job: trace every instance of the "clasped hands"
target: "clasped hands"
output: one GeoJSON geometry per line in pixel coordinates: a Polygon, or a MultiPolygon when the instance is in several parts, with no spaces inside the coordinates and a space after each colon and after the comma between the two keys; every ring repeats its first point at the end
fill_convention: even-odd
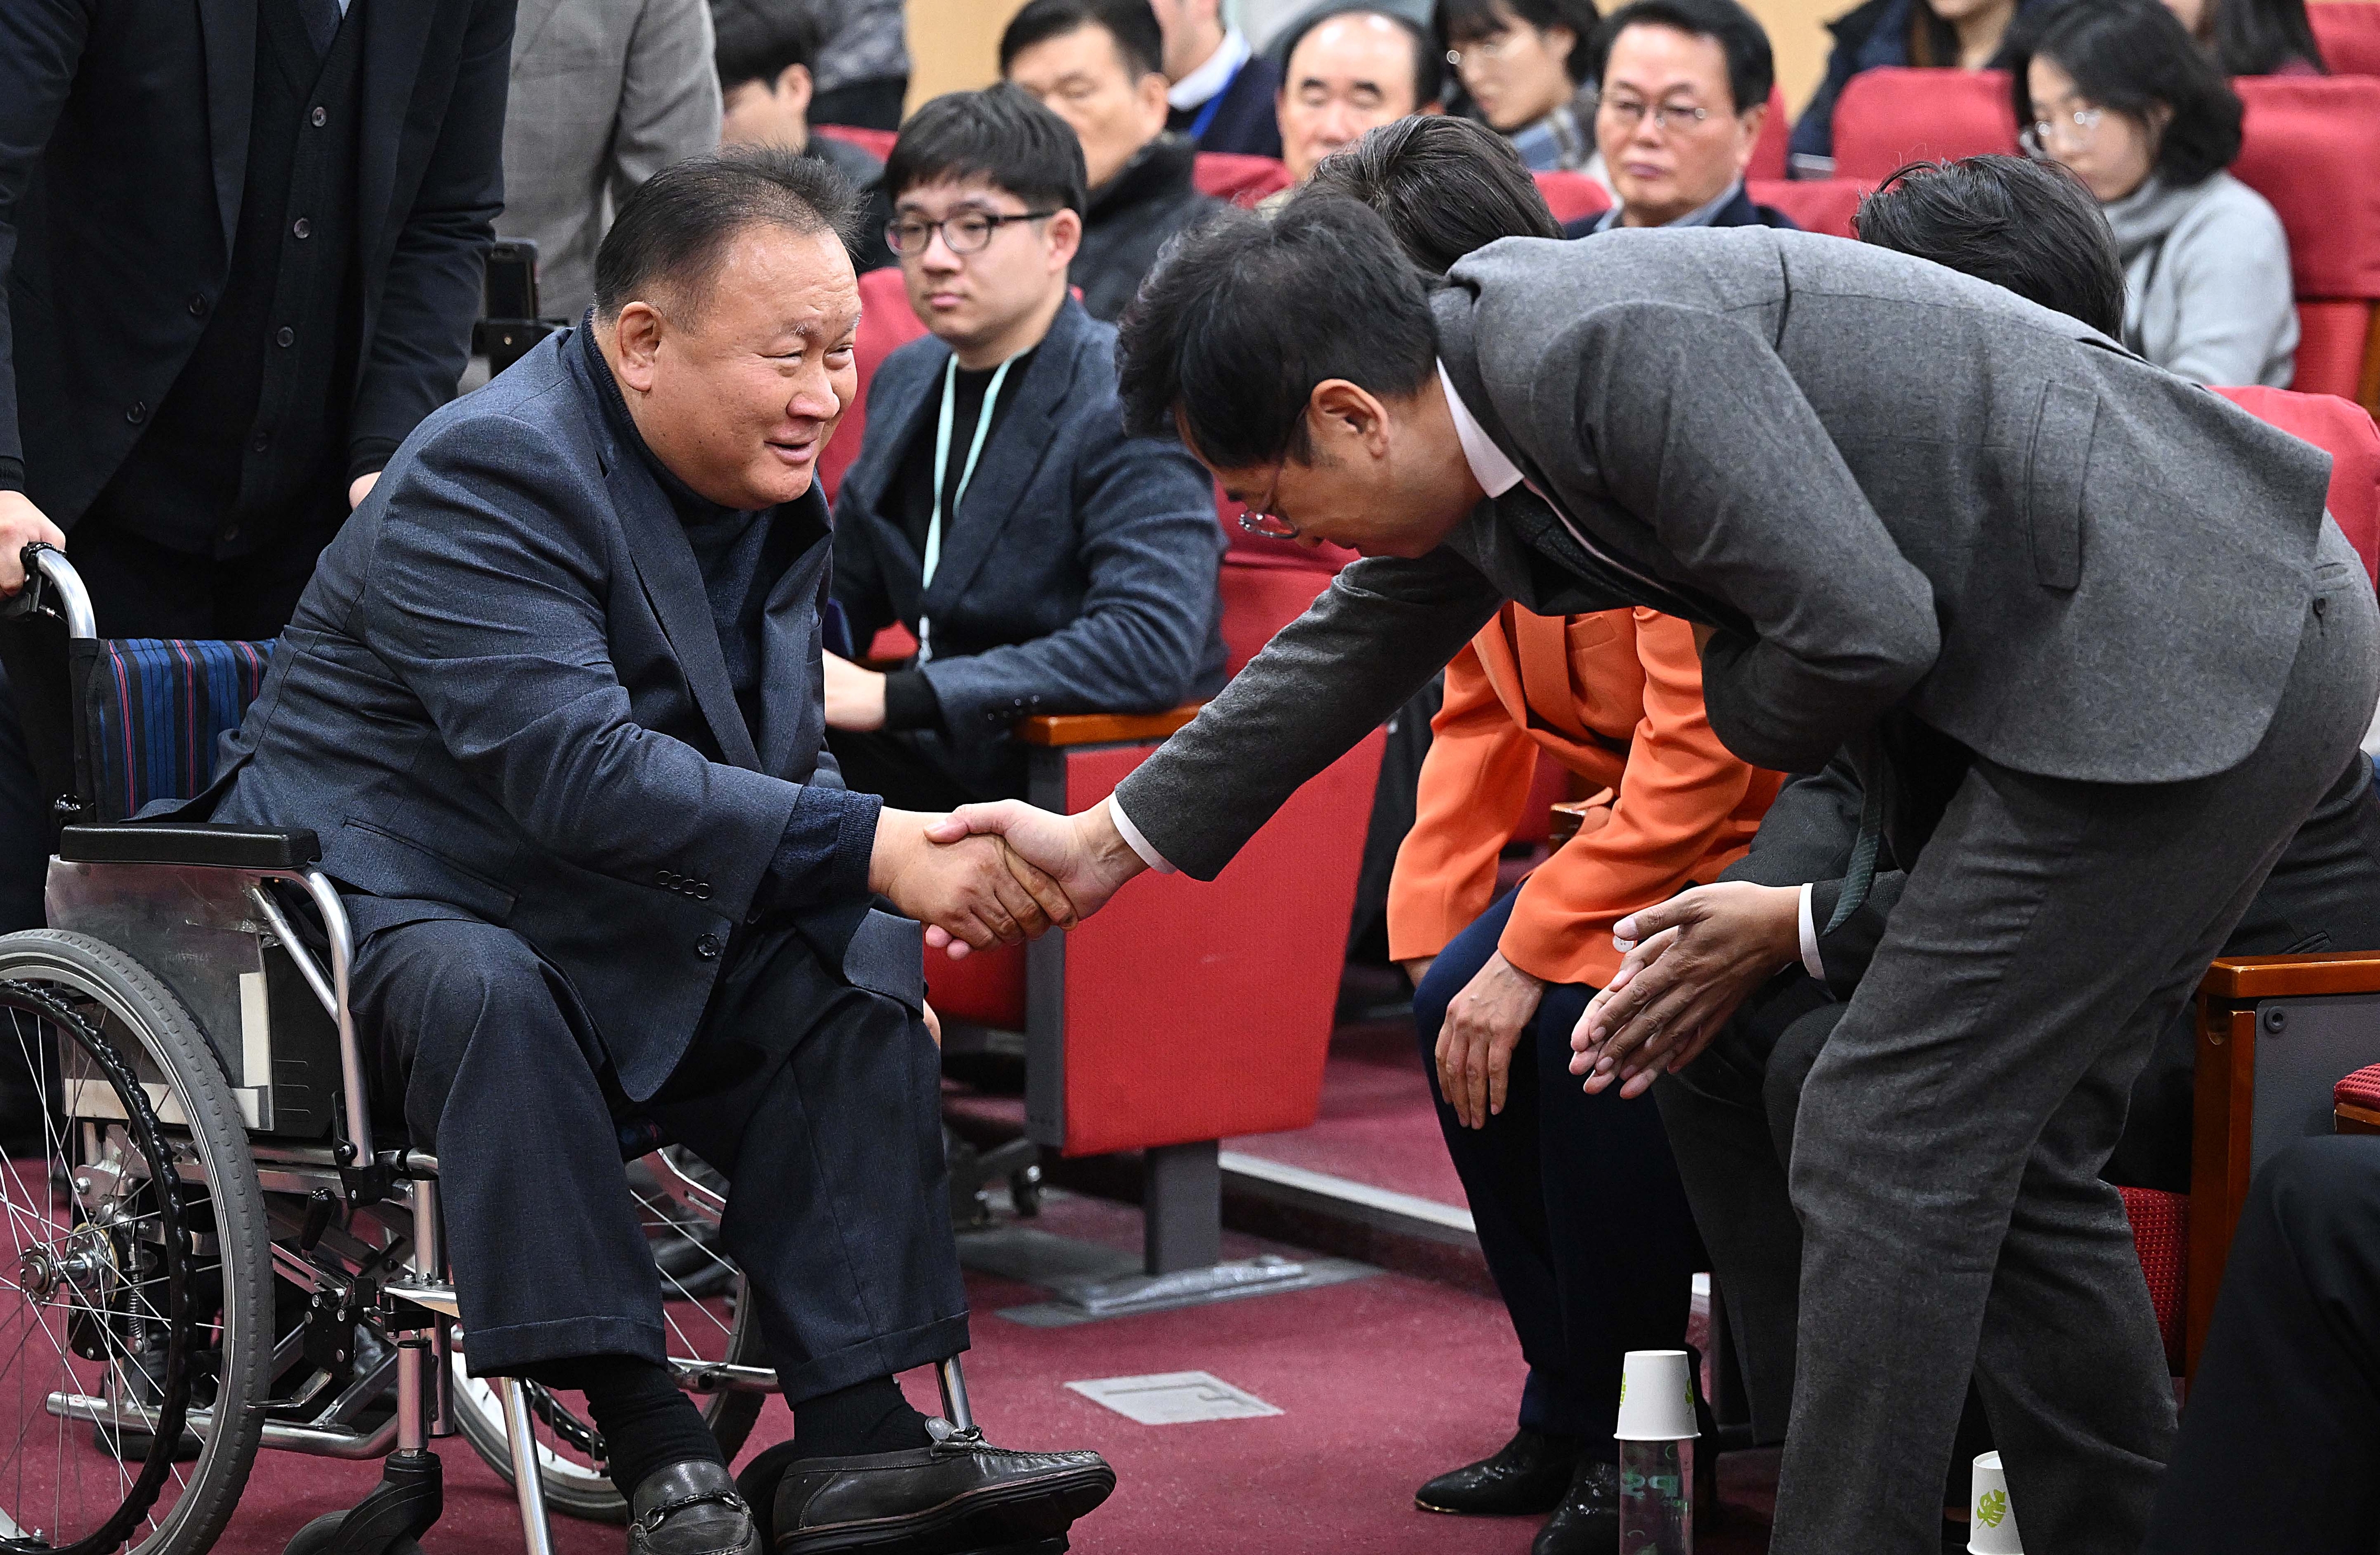
{"type": "Polygon", "coordinates": [[[1641,1097],[1662,1071],[1677,1072],[1700,1055],[1748,995],[1800,956],[1800,890],[1726,881],[1694,888],[1614,923],[1615,942],[1626,951],[1621,966],[1607,986],[1593,997],[1572,1033],[1570,1070],[1592,1095],[1618,1084],[1624,1098],[1641,1097]]]}
{"type": "Polygon", "coordinates": [[[965,806],[944,817],[887,808],[880,815],[868,885],[927,926],[926,942],[953,957],[1038,937],[1051,928],[1069,929],[1099,909],[1122,884],[1147,866],[1123,842],[1102,805],[1075,816],[1060,816],[1012,800],[965,806]]]}

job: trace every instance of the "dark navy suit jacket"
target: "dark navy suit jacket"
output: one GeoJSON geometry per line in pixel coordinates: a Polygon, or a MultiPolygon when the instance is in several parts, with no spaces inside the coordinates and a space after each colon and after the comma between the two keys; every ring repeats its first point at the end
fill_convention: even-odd
{"type": "Polygon", "coordinates": [[[420,918],[474,917],[516,930],[569,983],[634,1099],[650,1097],[685,1053],[736,929],[771,908],[790,916],[830,968],[840,967],[869,902],[865,883],[879,801],[847,792],[823,743],[820,612],[825,599],[832,537],[817,491],[778,510],[776,523],[806,523],[817,539],[789,560],[767,597],[761,729],[747,731],[732,689],[697,564],[684,530],[643,459],[611,433],[576,331],[546,340],[493,383],[426,419],[321,561],[244,723],[226,742],[213,788],[186,810],[226,822],[315,830],[358,935],[420,918]]]}
{"type": "MultiPolygon", "coordinates": [[[[1281,153],[1276,103],[1282,79],[1280,66],[1262,53],[1250,55],[1220,94],[1221,100],[1196,142],[1199,152],[1251,155],[1279,159],[1281,153]]],[[[1166,128],[1185,133],[1196,125],[1208,104],[1195,109],[1171,111],[1166,128]]]]}
{"type": "MultiPolygon", "coordinates": [[[[950,347],[930,335],[905,346],[885,359],[869,386],[866,443],[837,493],[834,589],[861,644],[896,618],[914,630],[922,609],[930,620],[934,658],[924,669],[940,706],[953,765],[979,792],[1020,792],[1021,753],[1008,735],[1016,719],[1036,713],[1156,712],[1220,688],[1224,661],[1217,580],[1224,545],[1208,476],[1175,442],[1125,437],[1115,387],[1114,331],[1069,300],[1059,312],[989,440],[956,515],[948,518],[933,585],[921,589],[922,555],[886,504],[905,458],[937,412],[950,347]]],[[[954,438],[953,458],[963,456],[965,428],[954,438]]]]}

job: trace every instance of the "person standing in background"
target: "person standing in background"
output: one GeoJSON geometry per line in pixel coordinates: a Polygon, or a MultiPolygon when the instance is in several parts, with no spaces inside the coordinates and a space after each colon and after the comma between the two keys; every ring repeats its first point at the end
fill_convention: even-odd
{"type": "Polygon", "coordinates": [[[903,0],[810,0],[820,28],[820,46],[815,72],[815,96],[809,106],[810,122],[893,131],[900,127],[910,72],[903,0]]]}
{"type": "Polygon", "coordinates": [[[536,242],[540,311],[575,322],[592,301],[594,256],[613,208],[661,167],[718,146],[722,96],[711,67],[712,24],[706,0],[521,0],[511,61],[511,105],[504,133],[504,207],[496,225],[500,237],[536,242]]]}
{"type": "MultiPolygon", "coordinates": [[[[91,594],[102,636],[263,639],[280,633],[325,547],[415,424],[455,394],[480,309],[484,260],[503,202],[503,136],[515,18],[514,0],[219,0],[156,8],[91,7],[73,0],[17,0],[0,18],[0,595],[18,591],[26,542],[65,543],[91,594]]],[[[18,735],[13,701],[0,695],[0,929],[39,926],[50,818],[18,735]]]]}
{"type": "Polygon", "coordinates": [[[858,231],[844,237],[855,270],[863,273],[894,263],[883,233],[892,213],[880,187],[883,163],[850,141],[810,132],[810,114],[816,101],[815,69],[819,55],[819,29],[808,6],[780,0],[711,0],[717,41],[716,71],[724,108],[720,138],[724,145],[777,145],[827,164],[845,177],[861,198],[858,231]]]}
{"type": "Polygon", "coordinates": [[[1275,62],[1254,53],[1242,29],[1223,23],[1220,0],[1151,0],[1164,40],[1163,71],[1169,82],[1167,128],[1185,136],[1199,151],[1279,158],[1281,147],[1273,103],[1282,78],[1275,62]]]}

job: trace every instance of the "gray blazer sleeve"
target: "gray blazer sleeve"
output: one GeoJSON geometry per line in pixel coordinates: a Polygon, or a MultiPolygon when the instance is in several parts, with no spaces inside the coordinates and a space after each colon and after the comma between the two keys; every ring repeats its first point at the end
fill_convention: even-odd
{"type": "Polygon", "coordinates": [[[1751,622],[1753,636],[1720,633],[1705,650],[1705,693],[1712,726],[1731,751],[1753,764],[1782,771],[1814,771],[1922,679],[1939,655],[1940,634],[1928,579],[1900,553],[1807,399],[1770,345],[1738,317],[1712,310],[1646,301],[1597,308],[1548,344],[1528,378],[1533,441],[1558,485],[1584,455],[1619,506],[1648,526],[1696,586],[1733,605],[1751,622]]]}
{"type": "Polygon", "coordinates": [[[1456,653],[1501,605],[1503,594],[1468,562],[1443,547],[1420,559],[1366,558],[1345,568],[1304,615],[1281,630],[1220,696],[1120,784],[1114,799],[1155,850],[1185,874],[1210,881],[1293,792],[1381,723],[1456,653]]]}
{"type": "Polygon", "coordinates": [[[664,165],[718,148],[721,131],[722,99],[716,73],[713,23],[708,0],[650,0],[639,12],[627,50],[607,178],[614,206],[664,165]]]}

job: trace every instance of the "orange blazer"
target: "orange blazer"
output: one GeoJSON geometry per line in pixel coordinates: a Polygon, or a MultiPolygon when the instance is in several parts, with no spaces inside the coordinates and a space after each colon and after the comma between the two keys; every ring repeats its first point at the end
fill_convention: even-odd
{"type": "Polygon", "coordinates": [[[1399,851],[1388,903],[1390,954],[1400,960],[1436,954],[1492,904],[1499,854],[1524,816],[1540,747],[1610,797],[1608,810],[1590,811],[1579,832],[1524,881],[1499,948],[1512,965],[1545,980],[1603,986],[1620,966],[1609,929],[1619,917],[1714,877],[1745,852],[1783,777],[1750,766],[1727,751],[1707,723],[1699,659],[1688,623],[1642,608],[1557,618],[1537,615],[1509,602],[1452,661],[1419,784],[1415,822],[1399,851]]]}

